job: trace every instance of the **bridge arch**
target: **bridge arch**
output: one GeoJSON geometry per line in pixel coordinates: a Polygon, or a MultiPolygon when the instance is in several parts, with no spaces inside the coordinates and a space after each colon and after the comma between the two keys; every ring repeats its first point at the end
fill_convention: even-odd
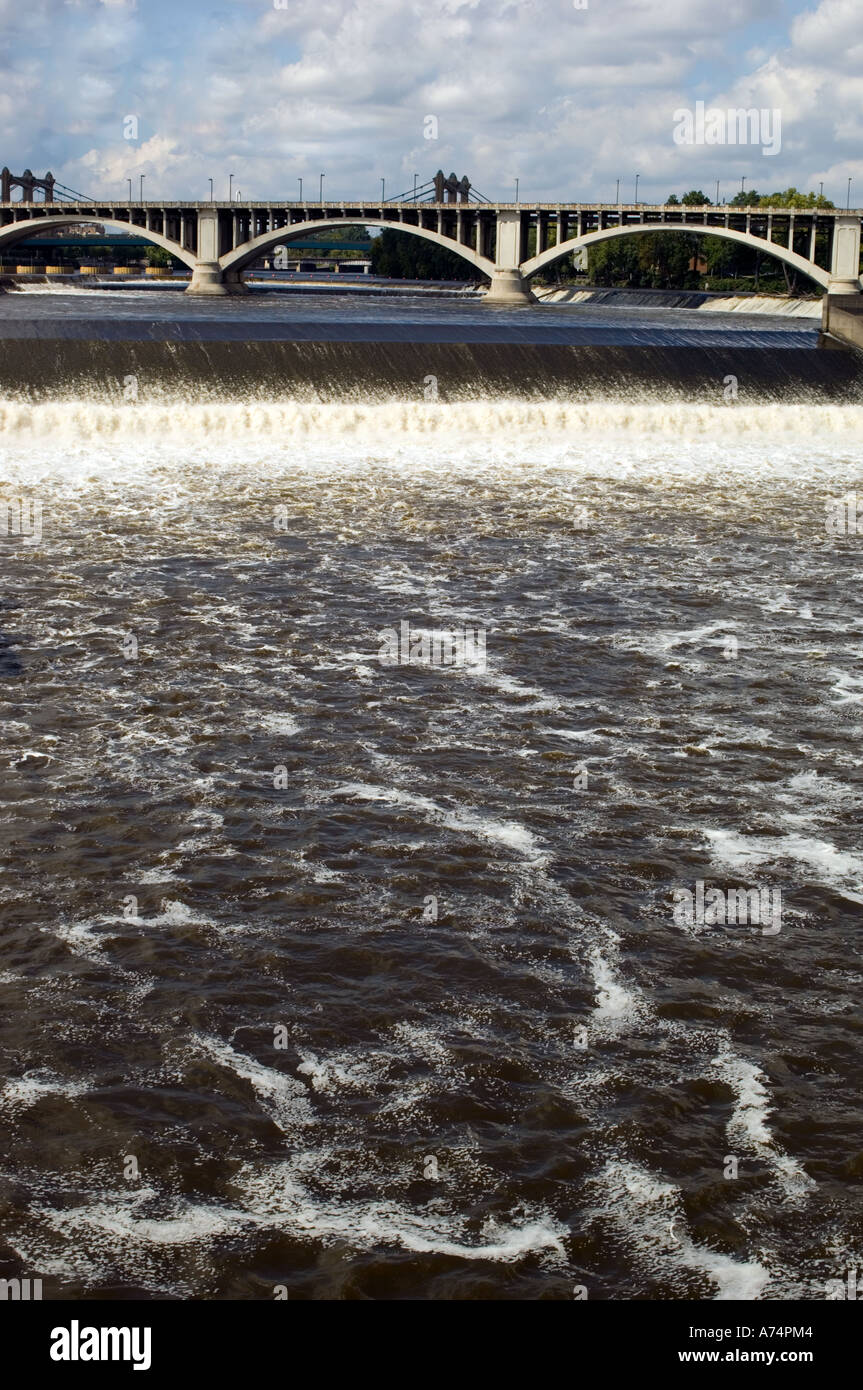
{"type": "Polygon", "coordinates": [[[658,232],[681,232],[715,236],[736,242],[785,262],[826,289],[830,283],[830,273],[787,248],[746,233],[723,227],[717,227],[700,224],[668,223],[645,223],[629,226],[608,228],[572,238],[537,255],[522,264],[520,270],[525,279],[568,253],[615,237],[658,232]]]}
{"type": "Polygon", "coordinates": [[[197,259],[194,251],[185,248],[156,232],[126,221],[119,221],[96,215],[86,216],[60,214],[20,221],[0,227],[0,248],[13,245],[20,241],[31,239],[39,232],[47,230],[59,230],[80,225],[91,225],[95,223],[124,233],[138,236],[165,250],[182,262],[190,269],[194,269],[197,259]]]}
{"type": "Polygon", "coordinates": [[[409,223],[377,218],[361,216],[354,218],[323,219],[296,223],[275,231],[264,233],[219,257],[219,267],[224,272],[241,272],[260,256],[274,247],[319,231],[352,225],[374,226],[415,235],[430,241],[458,255],[484,276],[494,277],[496,270],[494,262],[480,255],[472,248],[434,231],[409,223]]]}

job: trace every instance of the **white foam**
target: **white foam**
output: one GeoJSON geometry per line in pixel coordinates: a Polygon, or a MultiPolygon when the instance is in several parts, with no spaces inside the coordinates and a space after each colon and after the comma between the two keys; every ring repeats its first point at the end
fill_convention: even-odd
{"type": "Polygon", "coordinates": [[[209,927],[212,923],[209,917],[197,913],[181,901],[166,899],[160,903],[161,912],[151,917],[136,919],[149,927],[198,925],[209,927]]]}
{"type": "MultiPolygon", "coordinates": [[[[173,1267],[169,1278],[146,1260],[147,1251],[194,1245],[200,1261],[212,1245],[225,1237],[247,1236],[260,1231],[279,1230],[297,1239],[326,1244],[337,1242],[357,1251],[389,1247],[461,1259],[513,1263],[530,1254],[558,1264],[564,1260],[566,1229],[540,1209],[510,1223],[489,1218],[477,1234],[466,1232],[464,1219],[448,1210],[442,1198],[423,1213],[405,1208],[396,1200],[372,1202],[318,1199],[309,1193],[300,1178],[304,1173],[312,1177],[327,1154],[301,1152],[291,1159],[259,1169],[248,1163],[233,1180],[239,1202],[217,1205],[161,1195],[148,1187],[112,1193],[79,1205],[35,1208],[34,1214],[44,1228],[58,1232],[76,1250],[71,1272],[79,1278],[85,1270],[93,1284],[122,1268],[131,1281],[141,1281],[142,1263],[155,1287],[185,1286],[173,1267]],[[147,1210],[156,1199],[161,1210],[157,1216],[147,1210]]],[[[70,1267],[39,1239],[29,1242],[30,1264],[68,1274],[70,1267]]],[[[28,1237],[16,1236],[13,1248],[28,1250],[28,1237]]]]}
{"type": "Polygon", "coordinates": [[[820,773],[814,769],[808,769],[791,776],[784,789],[773,793],[778,804],[785,808],[780,814],[780,819],[797,833],[804,829],[817,830],[831,821],[841,823],[846,818],[859,818],[863,809],[863,791],[839,781],[825,773],[820,773]]]}
{"type": "Polygon", "coordinates": [[[725,636],[735,631],[735,622],[716,621],[691,630],[653,630],[646,632],[620,632],[613,635],[614,648],[640,652],[646,655],[664,656],[672,653],[676,654],[681,647],[693,649],[685,655],[701,655],[701,649],[706,648],[711,657],[724,645],[725,636]]]}
{"type": "Polygon", "coordinates": [[[817,1186],[797,1161],[785,1153],[777,1143],[768,1125],[771,1107],[765,1075],[756,1065],[734,1054],[726,1047],[713,1060],[713,1066],[736,1094],[736,1106],[726,1128],[730,1142],[754,1154],[769,1167],[784,1189],[787,1198],[795,1200],[802,1198],[817,1186]]]}
{"type": "MultiPolygon", "coordinates": [[[[834,489],[845,475],[853,483],[863,430],[863,406],[783,403],[728,407],[687,403],[638,404],[609,400],[578,403],[517,400],[377,403],[219,402],[110,403],[96,399],[36,404],[0,399],[0,429],[7,482],[32,490],[47,483],[89,492],[98,481],[116,481],[118,448],[123,454],[123,481],[164,488],[168,466],[173,504],[197,498],[201,465],[207,468],[208,486],[216,488],[239,467],[252,472],[259,481],[368,474],[373,460],[385,460],[402,477],[418,467],[424,476],[448,485],[455,482],[453,459],[460,460],[472,479],[488,475],[537,483],[537,465],[546,465],[577,479],[638,480],[667,488],[699,486],[724,477],[764,484],[792,477],[797,487],[812,481],[834,489]],[[182,445],[183,462],[178,466],[177,446],[182,445]],[[615,438],[625,447],[607,446],[615,438]]],[[[813,528],[820,521],[813,507],[813,528]]]]}
{"type": "Polygon", "coordinates": [[[608,742],[609,734],[602,734],[592,730],[574,730],[554,728],[539,730],[543,736],[554,736],[577,742],[599,743],[608,742]]]}
{"type": "Polygon", "coordinates": [[[260,1172],[249,1167],[238,1175],[237,1184],[244,1194],[243,1206],[258,1220],[296,1236],[307,1236],[316,1240],[345,1242],[350,1248],[371,1249],[392,1245],[417,1253],[448,1255],[453,1258],[511,1263],[529,1254],[548,1254],[564,1259],[567,1230],[545,1213],[539,1213],[518,1225],[487,1219],[478,1237],[469,1238],[464,1230],[463,1219],[439,1209],[427,1214],[406,1209],[395,1202],[331,1202],[314,1200],[297,1182],[288,1162],[260,1172]]]}
{"type": "Polygon", "coordinates": [[[6,1083],[0,1094],[0,1107],[15,1109],[29,1108],[47,1096],[61,1096],[67,1099],[72,1099],[88,1091],[88,1084],[80,1080],[70,1080],[45,1072],[34,1072],[6,1083]]]}
{"type": "Polygon", "coordinates": [[[836,696],[836,703],[841,706],[863,704],[863,676],[833,668],[831,674],[834,678],[834,683],[830,690],[836,696]]]}
{"type": "MultiPolygon", "coordinates": [[[[234,1232],[243,1219],[242,1213],[187,1201],[176,1201],[172,1215],[163,1219],[137,1214],[133,1207],[154,1194],[151,1188],[137,1193],[129,1204],[104,1202],[78,1209],[75,1214],[74,1228],[78,1237],[82,1226],[126,1241],[131,1240],[162,1246],[184,1245],[214,1239],[234,1232]]],[[[51,1224],[58,1225],[55,1212],[51,1224]]]]}
{"type": "Polygon", "coordinates": [[[597,927],[593,922],[578,921],[578,948],[572,953],[580,961],[585,959],[592,974],[596,1000],[591,1016],[591,1027],[606,1035],[619,1033],[624,1026],[637,1024],[649,1011],[648,1002],[637,989],[624,983],[620,974],[619,954],[620,936],[603,922],[597,927]]]}
{"type": "Polygon", "coordinates": [[[695,1242],[687,1232],[680,1191],[675,1185],[660,1180],[646,1169],[626,1160],[612,1159],[593,1181],[605,1195],[605,1216],[622,1230],[648,1267],[659,1266],[666,1273],[675,1267],[682,1272],[688,1269],[705,1273],[717,1285],[716,1301],[759,1299],[769,1281],[769,1271],[757,1261],[739,1261],[695,1242]]]}
{"type": "Polygon", "coordinates": [[[66,945],[73,954],[92,960],[97,960],[106,939],[110,939],[108,933],[97,935],[94,929],[96,923],[92,921],[84,921],[76,923],[61,924],[53,928],[40,928],[44,931],[53,930],[53,934],[66,945]]]}
{"type": "Polygon", "coordinates": [[[263,731],[273,733],[288,737],[300,732],[302,726],[292,717],[286,714],[262,714],[255,715],[253,711],[247,718],[246,723],[253,728],[256,723],[263,731]]]}
{"type": "Polygon", "coordinates": [[[404,807],[417,812],[425,819],[461,833],[467,833],[481,840],[503,846],[536,863],[545,862],[545,856],[536,837],[526,827],[515,821],[502,821],[471,808],[444,808],[429,798],[394,787],[383,787],[362,783],[347,783],[334,787],[328,797],[345,796],[360,800],[404,807]]]}
{"type": "Polygon", "coordinates": [[[613,1023],[634,1019],[639,1013],[639,1001],[634,993],[625,986],[617,976],[611,963],[603,956],[598,946],[591,950],[589,958],[597,994],[597,1001],[593,1016],[595,1022],[600,1024],[613,1023]]]}
{"type": "MultiPolygon", "coordinates": [[[[716,293],[707,297],[701,302],[678,303],[673,306],[676,312],[680,311],[696,313],[711,312],[745,314],[773,317],[815,319],[822,320],[822,303],[820,299],[809,300],[749,294],[736,295],[716,293]]],[[[578,306],[582,304],[601,304],[613,298],[615,309],[626,309],[628,292],[600,291],[594,288],[579,288],[569,287],[536,290],[537,297],[543,302],[578,306]]],[[[651,307],[649,298],[645,294],[634,307],[640,308],[651,307]]],[[[665,305],[659,304],[654,306],[661,309],[665,305]]]]}
{"type": "Polygon", "coordinates": [[[321,1058],[312,1052],[300,1052],[300,1062],[296,1068],[299,1073],[308,1077],[314,1091],[331,1092],[340,1090],[366,1093],[373,1089],[378,1078],[374,1068],[368,1061],[361,1062],[344,1055],[321,1058]]]}
{"type": "Polygon", "coordinates": [[[195,1045],[214,1061],[250,1083],[262,1108],[286,1135],[297,1127],[311,1125],[316,1118],[305,1087],[294,1078],[281,1071],[267,1067],[255,1059],[236,1051],[229,1045],[214,1037],[198,1036],[195,1045]]]}
{"type": "Polygon", "coordinates": [[[863,855],[840,850],[830,842],[799,834],[790,834],[778,837],[750,836],[728,830],[705,827],[701,832],[710,843],[712,858],[715,864],[743,873],[765,864],[774,866],[784,862],[793,864],[792,879],[785,893],[793,887],[793,880],[799,878],[801,869],[808,870],[807,880],[825,884],[853,901],[863,901],[863,855]]]}
{"type": "Polygon", "coordinates": [[[562,703],[558,697],[551,696],[536,687],[528,685],[509,674],[491,667],[483,672],[477,668],[465,667],[467,674],[473,677],[478,683],[489,686],[502,694],[530,700],[523,708],[527,711],[539,710],[560,711],[562,703]]]}

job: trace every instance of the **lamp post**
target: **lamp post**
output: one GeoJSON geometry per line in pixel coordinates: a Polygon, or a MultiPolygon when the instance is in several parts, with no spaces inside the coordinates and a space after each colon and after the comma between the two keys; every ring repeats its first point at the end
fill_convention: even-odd
{"type": "Polygon", "coordinates": [[[140,201],[144,202],[143,201],[143,182],[146,175],[142,174],[140,176],[140,201]]]}
{"type": "Polygon", "coordinates": [[[232,187],[232,183],[234,175],[231,173],[229,176],[229,203],[233,201],[232,187]]]}
{"type": "Polygon", "coordinates": [[[381,181],[382,187],[382,192],[381,199],[382,205],[385,201],[385,178],[382,177],[381,181]]]}
{"type": "Polygon", "coordinates": [[[819,188],[819,198],[823,198],[823,181],[820,181],[819,188]]]}
{"type": "Polygon", "coordinates": [[[132,198],[132,180],[130,176],[127,180],[129,187],[129,201],[131,204],[132,198]]]}
{"type": "Polygon", "coordinates": [[[620,203],[620,196],[619,192],[620,186],[620,179],[618,178],[616,182],[616,202],[618,206],[620,203]]]}
{"type": "Polygon", "coordinates": [[[515,178],[515,202],[518,206],[519,198],[519,178],[515,178]]]}
{"type": "Polygon", "coordinates": [[[717,180],[716,187],[716,205],[719,206],[720,200],[720,182],[721,181],[717,180]]]}
{"type": "Polygon", "coordinates": [[[638,206],[638,186],[640,175],[636,173],[635,180],[635,206],[638,206]]]}
{"type": "Polygon", "coordinates": [[[324,173],[321,173],[319,177],[320,177],[319,190],[319,200],[322,204],[323,200],[322,192],[323,188],[324,173]]]}
{"type": "Polygon", "coordinates": [[[741,194],[745,193],[745,182],[746,180],[744,175],[741,179],[741,194]]]}
{"type": "Polygon", "coordinates": [[[214,181],[211,176],[208,180],[210,187],[210,202],[214,201],[214,181]]]}
{"type": "Polygon", "coordinates": [[[850,201],[852,181],[852,177],[849,177],[848,180],[847,195],[846,204],[846,210],[850,210],[850,201]]]}
{"type": "Polygon", "coordinates": [[[299,201],[302,202],[303,200],[303,181],[302,177],[298,177],[299,187],[299,201]]]}
{"type": "Polygon", "coordinates": [[[413,201],[416,202],[417,190],[417,182],[418,176],[415,172],[414,176],[413,195],[413,201]]]}

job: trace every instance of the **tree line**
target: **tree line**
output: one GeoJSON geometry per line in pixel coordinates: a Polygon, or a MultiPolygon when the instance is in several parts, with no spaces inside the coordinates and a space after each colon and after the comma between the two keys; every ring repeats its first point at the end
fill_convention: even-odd
{"type": "MultiPolygon", "coordinates": [[[[815,285],[804,276],[801,286],[795,269],[760,249],[751,248],[720,237],[702,234],[649,232],[628,238],[618,238],[589,247],[587,281],[598,286],[674,289],[749,289],[792,294],[801,289],[813,291],[815,285]]],[[[733,207],[774,207],[802,209],[832,209],[835,205],[820,194],[804,193],[794,187],[762,196],[756,191],[738,193],[728,204],[733,207]]],[[[680,198],[673,194],[666,200],[669,206],[714,206],[701,189],[692,189],[680,198]]],[[[824,264],[827,230],[817,234],[816,254],[824,264]]],[[[572,274],[572,257],[560,260],[557,277],[572,274]]],[[[794,248],[809,257],[808,232],[801,231],[801,244],[794,248]]]]}

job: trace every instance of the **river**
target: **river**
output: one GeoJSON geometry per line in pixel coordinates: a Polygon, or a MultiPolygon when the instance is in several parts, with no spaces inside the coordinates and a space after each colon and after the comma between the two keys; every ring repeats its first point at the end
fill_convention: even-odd
{"type": "Polygon", "coordinates": [[[817,324],[671,310],[552,306],[493,312],[472,301],[274,295],[194,302],[166,292],[45,292],[0,297],[0,457],[3,498],[22,509],[19,532],[2,537],[3,799],[2,1123],[6,1134],[0,1274],[42,1277],[47,1297],[301,1298],[540,1299],[824,1298],[825,1283],[860,1262],[860,925],[863,698],[860,534],[828,524],[828,507],[862,487],[860,369],[853,354],[819,351],[817,324]],[[759,887],[782,912],[759,925],[683,919],[685,895],[759,887]],[[467,630],[483,642],[463,664],[432,665],[422,634],[467,630]],[[389,665],[381,653],[407,623],[416,659],[389,665]]]}

